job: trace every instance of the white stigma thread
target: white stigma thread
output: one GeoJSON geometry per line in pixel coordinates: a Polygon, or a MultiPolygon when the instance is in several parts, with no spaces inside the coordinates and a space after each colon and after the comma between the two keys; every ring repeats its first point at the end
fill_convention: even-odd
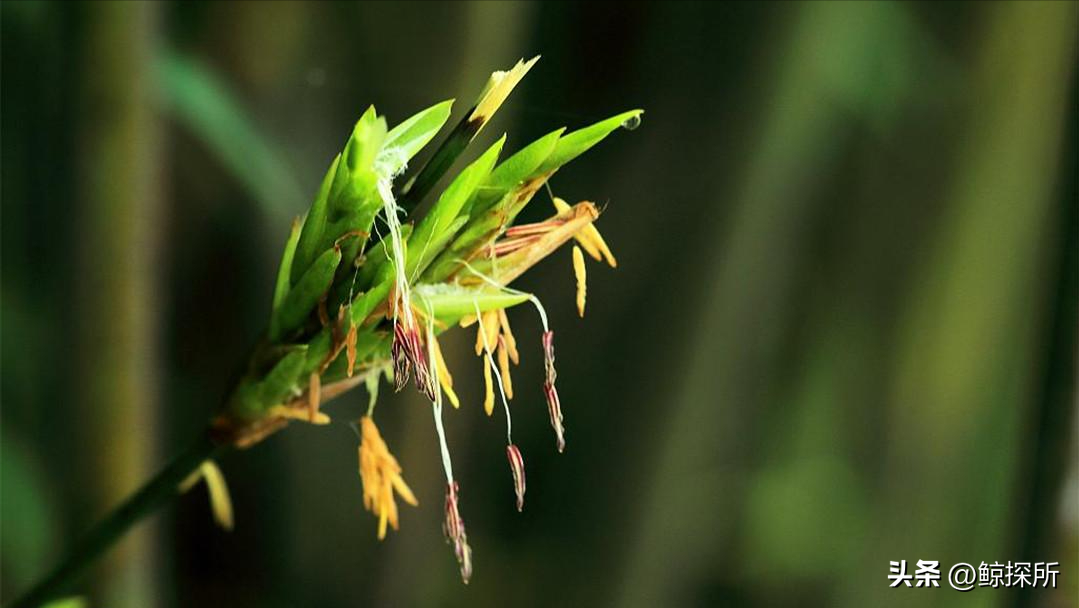
{"type": "Polygon", "coordinates": [[[411,302],[408,279],[405,273],[405,257],[404,244],[398,212],[400,208],[396,204],[392,191],[392,182],[390,178],[380,178],[377,182],[377,187],[379,194],[382,199],[386,223],[389,233],[395,270],[395,290],[396,296],[393,303],[393,321],[397,322],[399,314],[403,314],[406,327],[415,327],[415,322],[411,308],[411,302]]]}
{"type": "Polygon", "coordinates": [[[525,296],[535,307],[540,317],[544,332],[549,332],[548,319],[544,307],[538,298],[533,294],[508,287],[499,284],[489,277],[480,272],[470,265],[467,261],[459,259],[466,269],[485,282],[499,290],[511,294],[525,296]]]}
{"type": "MultiPolygon", "coordinates": [[[[453,479],[452,465],[442,419],[442,387],[436,384],[434,401],[432,403],[432,408],[436,429],[440,443],[440,449],[443,467],[448,483],[453,484],[453,479]]],[[[428,304],[427,325],[427,340],[429,372],[433,382],[438,383],[438,364],[434,349],[434,342],[435,338],[433,320],[434,316],[430,306],[428,304]]]]}
{"type": "Polygon", "coordinates": [[[512,444],[511,430],[512,431],[511,415],[504,389],[503,381],[499,370],[492,356],[492,349],[488,343],[478,303],[474,297],[473,303],[479,326],[479,331],[484,347],[486,364],[490,366],[495,375],[502,403],[503,403],[506,416],[507,430],[507,443],[512,444]]]}

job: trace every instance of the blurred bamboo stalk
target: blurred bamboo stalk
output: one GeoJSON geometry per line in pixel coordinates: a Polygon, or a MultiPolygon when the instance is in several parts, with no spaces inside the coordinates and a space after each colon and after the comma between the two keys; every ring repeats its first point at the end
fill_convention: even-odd
{"type": "MultiPolygon", "coordinates": [[[[1047,314],[1039,336],[1045,346],[1045,358],[1040,362],[1041,382],[1030,418],[1030,431],[1024,442],[1021,473],[1025,478],[1016,493],[1015,534],[1014,550],[1019,560],[1032,563],[1045,560],[1045,556],[1062,556],[1062,572],[1079,572],[1079,558],[1059,532],[1065,519],[1076,516],[1059,513],[1065,476],[1076,476],[1079,463],[1075,458],[1077,389],[1079,329],[1079,175],[1064,166],[1055,212],[1056,229],[1050,232],[1046,241],[1055,251],[1046,287],[1051,291],[1047,303],[1047,314]]],[[[1074,161],[1079,155],[1079,137],[1075,137],[1079,119],[1074,110],[1079,100],[1079,82],[1072,81],[1070,120],[1065,132],[1071,134],[1063,162],[1074,161]]],[[[1015,590],[1015,606],[1035,605],[1039,593],[1033,586],[1015,590]]],[[[1079,581],[1072,580],[1063,584],[1058,597],[1062,605],[1079,592],[1079,581]]]]}
{"type": "MultiPolygon", "coordinates": [[[[900,331],[884,466],[878,542],[867,555],[885,572],[888,560],[940,560],[941,564],[1018,559],[1012,552],[1013,493],[1022,487],[1018,456],[1029,408],[1033,406],[1041,345],[1037,331],[1051,306],[1053,289],[1051,251],[1044,244],[1052,230],[1053,187],[1061,172],[1059,156],[1075,48],[1076,4],[1075,3],[988,3],[970,85],[971,114],[958,150],[953,184],[942,200],[948,203],[932,247],[909,298],[900,331]]],[[[926,596],[937,605],[985,605],[995,603],[987,593],[926,596]]],[[[862,597],[879,596],[880,581],[866,579],[862,597]]],[[[887,597],[898,606],[906,603],[901,593],[887,597]]],[[[1036,559],[1053,562],[1053,556],[1043,555],[1036,559]]]]}
{"type": "MultiPolygon", "coordinates": [[[[684,346],[684,372],[671,382],[680,388],[672,401],[665,404],[664,427],[657,430],[662,438],[651,450],[640,487],[647,488],[621,576],[617,605],[626,607],[659,605],[692,601],[676,593],[713,576],[740,537],[737,525],[750,479],[735,472],[750,468],[759,421],[738,411],[759,412],[773,406],[785,387],[760,385],[762,379],[779,377],[776,358],[783,349],[784,327],[791,322],[799,267],[794,261],[804,255],[809,228],[819,201],[809,194],[837,163],[843,142],[835,136],[849,116],[838,100],[836,74],[841,74],[852,49],[866,57],[874,53],[858,48],[862,28],[881,19],[880,6],[870,3],[806,3],[793,6],[791,24],[776,35],[777,53],[772,64],[760,115],[755,117],[757,137],[745,177],[735,192],[717,192],[715,200],[736,199],[728,229],[715,238],[717,252],[701,262],[702,300],[692,342],[684,346]]],[[[742,559],[730,558],[742,569],[742,559]]]]}
{"type": "MultiPolygon", "coordinates": [[[[159,217],[162,204],[160,184],[161,130],[151,102],[152,66],[159,10],[157,3],[103,2],[87,9],[80,110],[83,119],[78,133],[80,213],[73,264],[78,271],[72,306],[80,327],[75,385],[82,399],[75,411],[73,449],[87,500],[78,514],[80,531],[129,494],[153,472],[148,466],[154,462],[158,397],[157,320],[159,289],[157,258],[159,217]]],[[[96,605],[149,607],[157,604],[153,533],[144,527],[126,538],[100,565],[90,590],[96,605]]]]}

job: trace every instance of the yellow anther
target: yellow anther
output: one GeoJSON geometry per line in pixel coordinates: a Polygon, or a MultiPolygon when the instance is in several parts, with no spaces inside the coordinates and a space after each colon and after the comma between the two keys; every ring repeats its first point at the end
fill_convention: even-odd
{"type": "Polygon", "coordinates": [[[573,265],[577,283],[576,298],[576,302],[579,316],[583,318],[585,312],[586,294],[587,289],[586,282],[586,270],[583,255],[579,246],[573,246],[573,265]]]}
{"type": "Polygon", "coordinates": [[[482,314],[477,332],[477,337],[475,347],[476,356],[480,356],[485,351],[485,340],[487,345],[494,345],[496,342],[500,325],[498,311],[489,311],[482,314]]]}
{"type": "Polygon", "coordinates": [[[483,364],[484,370],[485,396],[483,405],[486,415],[490,417],[493,413],[494,401],[494,395],[492,381],[491,366],[488,361],[484,360],[483,364]]]}
{"type": "Polygon", "coordinates": [[[442,389],[446,394],[454,408],[459,408],[459,400],[453,389],[453,379],[445,363],[438,341],[434,337],[432,332],[429,337],[434,355],[438,379],[442,389]]]}
{"type": "Polygon", "coordinates": [[[510,359],[515,365],[519,365],[519,355],[517,349],[516,341],[511,329],[507,314],[503,308],[498,311],[502,335],[510,359]]]}
{"type": "Polygon", "coordinates": [[[361,443],[358,450],[359,462],[359,470],[363,487],[364,506],[379,517],[378,536],[380,540],[385,537],[388,525],[398,530],[398,511],[394,496],[395,492],[407,503],[417,507],[418,503],[413,493],[401,476],[402,470],[397,461],[389,451],[376,426],[368,415],[361,419],[361,443]]]}
{"type": "Polygon", "coordinates": [[[513,386],[510,371],[509,358],[505,340],[500,336],[497,351],[497,357],[504,391],[507,399],[513,399],[513,386]]]}
{"type": "MultiPolygon", "coordinates": [[[[582,228],[574,237],[581,247],[596,261],[605,261],[613,268],[617,267],[617,261],[610,249],[594,224],[590,223],[582,228]]],[[[555,197],[551,200],[559,214],[566,212],[572,208],[563,199],[555,197]]]]}

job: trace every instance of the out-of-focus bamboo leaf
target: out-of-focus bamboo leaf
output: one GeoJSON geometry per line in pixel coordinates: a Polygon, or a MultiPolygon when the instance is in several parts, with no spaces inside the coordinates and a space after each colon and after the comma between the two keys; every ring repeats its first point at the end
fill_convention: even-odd
{"type": "Polygon", "coordinates": [[[49,500],[43,484],[44,476],[28,452],[22,449],[15,437],[10,437],[5,434],[0,442],[0,477],[3,481],[4,496],[0,506],[0,519],[4,532],[0,537],[6,584],[13,586],[24,583],[39,572],[49,558],[50,548],[57,546],[58,534],[54,517],[56,512],[49,500]]]}
{"type": "Polygon", "coordinates": [[[85,598],[81,596],[72,596],[47,603],[41,608],[88,608],[89,605],[85,598]]]}
{"type": "Polygon", "coordinates": [[[301,189],[291,170],[272,145],[247,118],[243,109],[224,84],[208,69],[198,62],[176,51],[164,51],[157,59],[155,66],[163,101],[177,120],[201,139],[267,212],[276,217],[287,217],[292,206],[302,197],[301,189]]]}

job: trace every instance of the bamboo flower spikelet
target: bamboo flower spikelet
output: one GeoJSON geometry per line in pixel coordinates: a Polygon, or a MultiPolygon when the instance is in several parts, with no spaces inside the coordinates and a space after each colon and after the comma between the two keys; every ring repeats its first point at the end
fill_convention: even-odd
{"type": "Polygon", "coordinates": [[[250,447],[295,422],[324,426],[332,421],[323,404],[363,384],[369,396],[367,411],[354,425],[360,438],[357,461],[364,506],[376,519],[379,540],[401,524],[398,500],[415,507],[420,503],[374,420],[380,385],[385,380],[399,392],[412,382],[430,404],[445,481],[443,530],[466,584],[473,573],[473,556],[466,532],[462,485],[454,474],[443,414],[444,398],[456,409],[463,407],[439,343],[439,334],[456,327],[476,326],[475,350],[485,380],[484,412],[492,418],[499,404],[505,416],[507,479],[518,512],[524,509],[526,477],[523,449],[513,440],[510,399],[530,408],[545,402],[558,452],[566,447],[564,415],[556,384],[554,332],[538,296],[510,287],[514,280],[571,240],[578,315],[585,316],[586,256],[616,268],[616,259],[595,225],[601,210],[586,199],[572,205],[555,195],[549,181],[557,171],[620,128],[632,130],[640,124],[642,110],[630,110],[577,130],[556,129],[505,157],[504,134],[453,177],[422,215],[415,211],[454,166],[537,61],[538,57],[492,74],[478,98],[417,170],[408,165],[438,134],[450,118],[453,100],[440,102],[391,127],[373,106],[361,114],[341,152],[332,159],[308,212],[292,223],[277,271],[268,324],[209,429],[96,526],[50,573],[10,605],[14,608],[38,607],[60,596],[92,562],[137,522],[167,501],[205,481],[214,520],[227,531],[243,516],[242,508],[234,511],[224,476],[213,460],[226,449],[250,447]],[[527,343],[511,330],[510,311],[525,303],[536,309],[543,333],[528,340],[544,359],[543,379],[515,380],[511,373],[527,343]],[[540,222],[516,223],[520,212],[545,187],[555,213],[540,222]]]}
{"type": "Polygon", "coordinates": [[[307,215],[294,222],[281,259],[267,331],[213,427],[216,442],[237,447],[249,447],[294,422],[328,424],[324,403],[362,383],[371,395],[367,413],[359,422],[359,474],[363,488],[363,506],[376,517],[379,540],[400,523],[397,499],[415,507],[419,501],[403,477],[403,469],[380,434],[375,419],[379,383],[385,378],[399,392],[411,383],[430,402],[445,476],[445,536],[452,547],[465,583],[472,574],[472,550],[466,537],[460,481],[454,475],[444,426],[443,401],[461,407],[437,338],[455,326],[476,325],[476,351],[484,374],[486,394],[482,407],[492,417],[498,403],[505,414],[507,458],[517,510],[524,509],[525,467],[521,449],[513,442],[509,402],[515,396],[526,408],[545,401],[559,452],[565,448],[563,413],[555,383],[554,334],[538,296],[511,288],[512,281],[572,239],[578,314],[585,314],[585,255],[614,267],[614,256],[594,225],[601,212],[588,200],[572,205],[552,196],[555,214],[537,223],[515,224],[518,215],[559,169],[621,127],[635,128],[642,112],[635,109],[572,132],[559,128],[501,160],[507,137],[502,136],[454,176],[421,218],[411,214],[466,150],[538,58],[493,75],[475,103],[422,167],[408,176],[410,161],[437,135],[450,117],[452,100],[436,104],[393,127],[371,106],[358,120],[341,153],[333,159],[307,215]],[[545,378],[516,384],[510,374],[523,345],[511,331],[509,309],[531,303],[540,317],[544,332],[534,339],[535,350],[543,354],[545,378]]]}

